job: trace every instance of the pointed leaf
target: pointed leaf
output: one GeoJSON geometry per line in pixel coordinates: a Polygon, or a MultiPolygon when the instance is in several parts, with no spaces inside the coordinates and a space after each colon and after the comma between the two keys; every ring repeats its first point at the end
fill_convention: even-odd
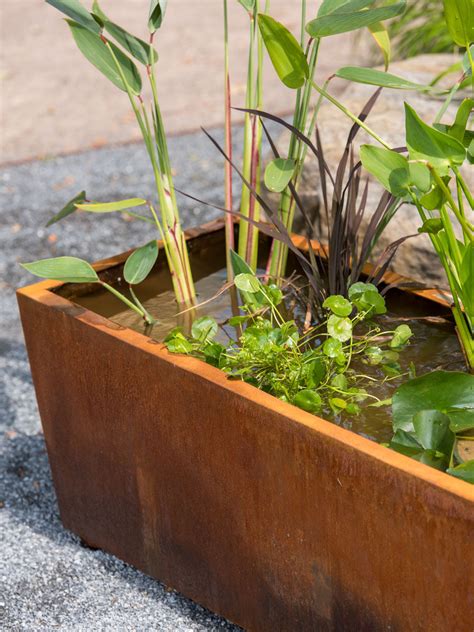
{"type": "Polygon", "coordinates": [[[467,125],[471,115],[474,110],[474,99],[470,98],[466,98],[461,103],[456,114],[455,122],[453,124],[447,131],[449,135],[455,138],[463,144],[464,140],[467,125]]]}
{"type": "Polygon", "coordinates": [[[87,10],[78,0],[46,0],[46,2],[66,15],[70,18],[90,31],[98,34],[100,31],[100,27],[98,24],[87,10]]]}
{"type": "Polygon", "coordinates": [[[124,275],[125,281],[131,285],[135,285],[144,281],[151,271],[158,257],[158,246],[156,241],[153,240],[145,245],[135,250],[128,258],[124,267],[124,275]]]}
{"type": "Polygon", "coordinates": [[[238,0],[238,1],[246,10],[250,12],[254,10],[256,0],[238,0]]]}
{"type": "Polygon", "coordinates": [[[403,197],[409,191],[410,179],[409,167],[407,159],[399,153],[383,148],[376,147],[371,145],[362,145],[360,149],[360,159],[365,169],[379,180],[384,187],[394,195],[398,197],[403,197]]]}
{"type": "Polygon", "coordinates": [[[350,12],[334,12],[317,18],[309,22],[306,26],[306,30],[311,37],[318,38],[356,30],[384,20],[392,18],[398,15],[404,11],[406,7],[406,0],[384,7],[350,12]]]}
{"type": "Polygon", "coordinates": [[[283,25],[267,15],[258,14],[258,23],[261,34],[272,63],[281,81],[289,88],[296,89],[302,87],[306,79],[309,75],[309,69],[305,54],[297,40],[283,25]]]}
{"type": "Polygon", "coordinates": [[[384,71],[377,70],[372,68],[354,67],[349,66],[341,68],[334,74],[339,77],[351,81],[359,83],[379,86],[393,89],[414,90],[420,90],[427,89],[428,86],[422,85],[384,71]]]}
{"type": "MultiPolygon", "coordinates": [[[[120,89],[126,91],[126,87],[111,53],[108,48],[99,35],[94,34],[86,28],[75,22],[67,20],[77,46],[88,60],[92,64],[120,89]]],[[[139,95],[142,87],[141,78],[135,65],[132,60],[128,57],[114,44],[110,43],[111,47],[127,83],[134,94],[139,95]]]]}
{"type": "Polygon", "coordinates": [[[254,294],[259,292],[261,289],[261,285],[258,279],[252,274],[241,273],[237,275],[234,279],[235,286],[241,291],[246,293],[250,293],[254,294]]]}
{"type": "Polygon", "coordinates": [[[412,107],[405,103],[405,113],[406,135],[407,145],[409,149],[411,159],[419,159],[428,161],[433,167],[446,167],[454,165],[460,165],[464,162],[466,151],[460,142],[447,134],[433,128],[422,121],[412,107]]]}
{"type": "Polygon", "coordinates": [[[472,0],[443,0],[444,4],[444,13],[449,32],[454,42],[459,46],[467,48],[474,40],[474,4],[472,0]]]}
{"type": "Polygon", "coordinates": [[[372,36],[383,55],[384,61],[385,70],[387,70],[389,66],[391,57],[391,44],[389,35],[387,27],[381,22],[377,22],[368,26],[369,30],[372,36]]]}
{"type": "Polygon", "coordinates": [[[55,215],[47,222],[46,227],[48,227],[66,217],[75,212],[77,203],[82,202],[86,197],[85,191],[82,191],[73,198],[55,215]]]}
{"type": "Polygon", "coordinates": [[[323,0],[317,14],[320,17],[334,12],[341,13],[354,12],[374,4],[375,0],[323,0]]]}
{"type": "Polygon", "coordinates": [[[151,0],[150,5],[148,23],[148,28],[151,34],[153,33],[161,27],[163,21],[167,6],[167,0],[151,0]]]}
{"type": "Polygon", "coordinates": [[[286,188],[293,177],[296,165],[296,161],[292,159],[277,158],[270,162],[265,169],[264,180],[266,186],[270,191],[277,192],[281,192],[286,188]]]}
{"type": "Polygon", "coordinates": [[[76,204],[77,208],[84,211],[99,213],[105,213],[119,211],[125,211],[125,210],[146,204],[146,200],[139,198],[128,199],[119,201],[103,203],[96,203],[76,204]]]}
{"type": "Polygon", "coordinates": [[[98,275],[89,263],[79,258],[67,256],[51,258],[23,264],[22,267],[38,277],[66,282],[76,283],[97,282],[99,281],[98,275]]]}

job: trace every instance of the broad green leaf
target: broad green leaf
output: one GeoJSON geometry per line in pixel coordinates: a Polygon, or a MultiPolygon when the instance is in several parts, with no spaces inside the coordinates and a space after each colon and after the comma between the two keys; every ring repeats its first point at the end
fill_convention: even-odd
{"type": "Polygon", "coordinates": [[[406,0],[383,7],[350,12],[342,12],[336,11],[317,18],[309,22],[306,26],[306,30],[311,37],[318,38],[324,37],[355,30],[388,19],[395,17],[404,11],[406,7],[406,0]]]}
{"type": "Polygon", "coordinates": [[[150,44],[134,36],[118,25],[109,20],[109,19],[101,9],[98,0],[94,0],[92,11],[101,21],[105,29],[129,54],[142,63],[146,65],[150,62],[150,53],[152,56],[152,64],[158,60],[158,54],[150,44]]]}
{"type": "Polygon", "coordinates": [[[451,475],[461,479],[469,483],[474,484],[474,459],[461,464],[453,468],[449,468],[445,471],[451,475]]]}
{"type": "Polygon", "coordinates": [[[82,191],[73,198],[55,215],[47,222],[46,227],[48,227],[75,212],[77,203],[84,201],[86,197],[85,191],[82,191]]]}
{"type": "MultiPolygon", "coordinates": [[[[430,191],[420,198],[420,202],[425,209],[429,210],[439,210],[445,202],[445,194],[437,184],[435,184],[430,191]]],[[[442,179],[447,186],[451,178],[448,176],[442,176],[442,179]]],[[[424,230],[419,232],[425,232],[424,230]]]]}
{"type": "Polygon", "coordinates": [[[462,409],[458,408],[448,409],[446,413],[450,420],[450,427],[453,432],[457,433],[461,433],[470,430],[474,430],[474,407],[469,409],[462,409]]]}
{"type": "Polygon", "coordinates": [[[352,303],[341,295],[332,295],[324,300],[323,307],[331,310],[336,315],[341,317],[345,317],[350,315],[353,309],[352,303]]]}
{"type": "Polygon", "coordinates": [[[171,353],[182,354],[188,354],[192,352],[193,348],[191,343],[177,327],[167,336],[164,342],[167,348],[171,353]]]}
{"type": "Polygon", "coordinates": [[[322,406],[322,401],[320,395],[316,392],[312,390],[306,389],[301,391],[295,396],[293,400],[293,404],[302,409],[313,414],[319,412],[322,406]]]}
{"type": "Polygon", "coordinates": [[[100,203],[96,203],[76,204],[77,208],[84,211],[99,213],[105,213],[119,211],[125,211],[125,210],[146,204],[146,200],[139,198],[133,198],[114,202],[100,203]]]}
{"type": "Polygon", "coordinates": [[[382,71],[371,68],[349,66],[341,68],[334,74],[339,77],[351,81],[359,83],[385,87],[388,88],[408,90],[420,90],[427,89],[427,86],[413,82],[404,78],[382,71]]]}
{"type": "Polygon", "coordinates": [[[235,276],[234,281],[236,287],[243,292],[248,293],[254,294],[261,291],[261,284],[259,280],[252,274],[248,274],[242,273],[235,276]]]}
{"type": "Polygon", "coordinates": [[[208,341],[212,340],[216,335],[218,330],[218,325],[214,318],[207,316],[203,316],[193,321],[192,325],[191,334],[193,338],[201,342],[208,341]]]}
{"type": "Polygon", "coordinates": [[[427,193],[431,189],[432,183],[432,178],[431,173],[429,169],[425,163],[421,162],[413,161],[409,161],[409,166],[410,181],[417,189],[423,193],[427,193]]]}
{"type": "Polygon", "coordinates": [[[405,113],[406,139],[411,159],[427,160],[434,167],[444,168],[454,165],[460,165],[464,162],[466,151],[463,146],[459,141],[445,133],[439,131],[423,122],[412,107],[405,103],[405,113]]]}
{"type": "Polygon", "coordinates": [[[448,416],[436,410],[423,410],[416,413],[413,418],[414,431],[417,441],[421,444],[424,449],[436,450],[441,452],[446,455],[450,453],[454,440],[454,435],[449,427],[450,421],[448,416]]]}
{"type": "Polygon", "coordinates": [[[89,263],[79,258],[67,256],[60,257],[41,260],[20,265],[27,270],[38,277],[66,282],[77,283],[99,282],[98,275],[89,263]]]}
{"type": "Polygon", "coordinates": [[[150,5],[148,23],[148,27],[149,31],[153,34],[161,27],[164,17],[166,11],[167,5],[168,0],[151,0],[150,5]]]}
{"type": "Polygon", "coordinates": [[[98,24],[87,10],[78,0],[46,0],[46,2],[66,15],[70,18],[90,31],[98,34],[100,31],[100,27],[98,24]]]}
{"type": "Polygon", "coordinates": [[[148,275],[151,271],[158,257],[158,246],[156,240],[153,240],[145,245],[135,250],[128,258],[124,267],[124,275],[125,281],[131,285],[138,284],[145,280],[148,275]]]}
{"type": "Polygon", "coordinates": [[[387,28],[382,22],[377,22],[368,26],[371,34],[382,54],[384,59],[385,70],[387,70],[390,63],[391,55],[391,44],[390,39],[387,28]]]}
{"type": "Polygon", "coordinates": [[[269,163],[265,169],[264,180],[266,186],[270,191],[277,192],[281,192],[286,188],[293,177],[296,165],[296,161],[292,159],[276,158],[269,163]]]}
{"type": "Polygon", "coordinates": [[[273,65],[281,81],[288,87],[292,89],[296,89],[301,88],[304,84],[306,79],[309,75],[309,69],[305,54],[297,40],[286,27],[269,16],[264,14],[258,14],[258,24],[264,43],[273,65]]]}
{"type": "Polygon", "coordinates": [[[392,399],[393,424],[394,430],[402,429],[413,432],[413,418],[416,413],[422,410],[436,410],[448,414],[449,409],[474,409],[474,376],[467,373],[458,372],[435,371],[405,382],[397,389],[392,399]]]}
{"type": "Polygon", "coordinates": [[[334,338],[328,338],[323,345],[323,353],[327,356],[331,358],[335,358],[339,356],[342,352],[342,345],[341,341],[334,338]]]}
{"type": "Polygon", "coordinates": [[[323,0],[317,14],[320,17],[334,12],[341,13],[353,12],[367,7],[374,4],[375,0],[323,0]]]}
{"type": "MultiPolygon", "coordinates": [[[[93,33],[86,28],[71,20],[67,20],[77,46],[88,60],[92,64],[120,89],[126,91],[126,87],[112,55],[110,51],[99,35],[93,33]]],[[[139,95],[142,87],[141,78],[135,65],[132,60],[128,57],[114,44],[110,42],[110,46],[125,78],[125,80],[133,94],[139,95]]]]}
{"type": "Polygon", "coordinates": [[[402,197],[406,195],[409,190],[410,182],[410,175],[408,161],[404,156],[391,150],[370,145],[362,145],[360,149],[360,158],[364,168],[376,178],[389,191],[397,197],[402,197]]]}
{"type": "Polygon", "coordinates": [[[335,339],[341,342],[348,341],[352,336],[352,321],[348,318],[340,317],[335,315],[331,315],[328,319],[327,324],[327,330],[330,336],[335,339]]]}
{"type": "Polygon", "coordinates": [[[469,46],[474,40],[474,2],[471,0],[443,0],[444,4],[444,13],[449,32],[453,40],[458,46],[465,47],[469,46]]]}

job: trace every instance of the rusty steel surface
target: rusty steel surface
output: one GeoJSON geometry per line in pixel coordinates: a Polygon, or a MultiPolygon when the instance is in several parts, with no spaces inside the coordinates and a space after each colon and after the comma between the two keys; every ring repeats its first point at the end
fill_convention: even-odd
{"type": "MultiPolygon", "coordinates": [[[[50,291],[59,284],[48,281],[18,291],[18,299],[62,522],[89,544],[108,551],[250,631],[261,632],[361,632],[370,631],[471,632],[474,628],[474,487],[417,462],[283,402],[244,383],[227,380],[221,371],[190,357],[171,355],[163,346],[142,335],[122,327],[50,291]]],[[[120,257],[98,266],[102,269],[124,259],[120,257]]]]}

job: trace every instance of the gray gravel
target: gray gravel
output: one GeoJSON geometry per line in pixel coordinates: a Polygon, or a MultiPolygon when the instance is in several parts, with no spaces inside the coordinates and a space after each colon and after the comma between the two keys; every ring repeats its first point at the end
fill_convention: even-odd
{"type": "MultiPolygon", "coordinates": [[[[91,199],[107,200],[138,196],[153,197],[153,189],[146,154],[140,146],[132,145],[91,151],[79,154],[0,169],[0,323],[0,569],[0,630],[47,631],[51,630],[84,631],[152,630],[167,631],[235,630],[239,629],[104,552],[83,548],[77,538],[63,528],[60,522],[14,296],[14,288],[32,281],[31,277],[18,266],[18,262],[67,254],[92,260],[115,254],[150,240],[149,226],[137,222],[131,223],[117,216],[98,217],[80,213],[46,230],[44,224],[68,199],[84,188],[91,199]]],[[[170,147],[178,187],[212,202],[222,203],[222,163],[217,153],[202,133],[171,138],[170,147]]],[[[185,226],[196,225],[215,217],[216,213],[183,198],[180,205],[185,226]]]]}

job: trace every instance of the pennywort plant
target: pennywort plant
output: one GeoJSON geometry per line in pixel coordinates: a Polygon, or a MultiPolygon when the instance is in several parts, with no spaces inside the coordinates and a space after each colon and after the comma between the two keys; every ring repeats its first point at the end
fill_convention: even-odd
{"type": "MultiPolygon", "coordinates": [[[[168,0],[151,0],[148,21],[148,43],[136,37],[114,22],[101,10],[98,0],[94,1],[90,12],[77,0],[45,0],[67,16],[66,20],[76,45],[89,62],[93,65],[120,90],[126,93],[142,134],[153,172],[159,203],[159,217],[151,203],[141,199],[140,205],[147,205],[149,213],[146,217],[129,210],[137,205],[139,198],[119,202],[100,204],[77,203],[77,198],[52,219],[49,224],[64,218],[78,208],[84,211],[100,213],[113,212],[127,212],[135,218],[149,222],[155,226],[161,239],[170,270],[177,303],[184,306],[194,305],[195,291],[184,234],[182,229],[174,187],[166,136],[161,113],[155,71],[158,55],[153,47],[156,32],[162,26],[168,0]],[[142,74],[138,69],[136,62],[143,67],[145,76],[151,88],[152,98],[151,104],[147,105],[142,97],[142,74]]],[[[51,259],[46,264],[52,278],[59,278],[65,262],[51,259]]],[[[28,265],[27,269],[40,276],[44,275],[44,267],[39,261],[28,265]]],[[[74,258],[69,258],[68,269],[74,271],[74,258]]],[[[66,278],[74,278],[74,274],[68,274],[66,278]]],[[[137,253],[135,261],[140,257],[137,253]]]]}
{"type": "Polygon", "coordinates": [[[376,397],[367,392],[366,386],[375,378],[361,373],[353,368],[354,360],[358,359],[368,367],[380,369],[379,380],[388,380],[400,376],[399,354],[413,334],[407,325],[401,325],[392,331],[382,331],[380,327],[371,321],[372,317],[386,311],[385,302],[374,285],[360,282],[351,286],[348,299],[340,295],[333,295],[327,298],[324,304],[326,315],[317,325],[306,327],[284,317],[283,292],[274,283],[265,284],[251,272],[241,272],[235,276],[234,282],[244,302],[242,307],[243,315],[232,317],[227,324],[243,329],[239,337],[226,346],[216,341],[218,323],[210,317],[205,316],[195,321],[190,336],[186,336],[182,328],[176,328],[166,338],[165,343],[171,352],[192,355],[222,369],[231,378],[243,380],[279,398],[312,413],[324,412],[358,414],[361,401],[379,403],[376,397]]]}

